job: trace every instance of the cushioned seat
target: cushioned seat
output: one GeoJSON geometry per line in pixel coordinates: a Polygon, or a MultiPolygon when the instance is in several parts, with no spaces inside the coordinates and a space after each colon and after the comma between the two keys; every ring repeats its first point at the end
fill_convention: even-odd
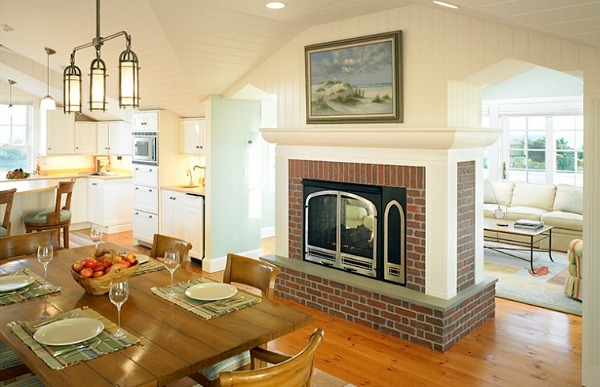
{"type": "Polygon", "coordinates": [[[69,181],[60,181],[56,191],[56,200],[54,210],[48,209],[25,214],[24,219],[25,228],[27,233],[34,231],[38,231],[54,229],[63,230],[63,246],[69,249],[69,228],[71,220],[71,215],[70,206],[75,180],[69,181]]]}
{"type": "Polygon", "coordinates": [[[565,282],[564,293],[570,297],[575,299],[582,300],[581,290],[582,276],[581,272],[582,268],[583,242],[581,239],[575,239],[571,241],[567,254],[568,264],[569,262],[568,270],[568,274],[565,282]]]}

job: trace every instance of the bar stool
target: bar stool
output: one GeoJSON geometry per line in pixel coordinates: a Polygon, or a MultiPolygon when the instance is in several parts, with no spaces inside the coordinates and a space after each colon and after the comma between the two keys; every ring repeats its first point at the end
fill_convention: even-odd
{"type": "Polygon", "coordinates": [[[14,199],[14,195],[17,190],[16,188],[0,191],[0,205],[4,204],[6,205],[2,224],[0,226],[0,237],[10,235],[10,231],[11,223],[10,221],[13,201],[14,199]]]}
{"type": "Polygon", "coordinates": [[[70,208],[72,193],[74,186],[75,181],[60,181],[56,191],[56,202],[54,210],[44,210],[30,213],[26,215],[24,221],[26,232],[39,231],[53,229],[63,230],[63,234],[64,248],[69,248],[69,228],[71,220],[71,213],[70,208]],[[64,201],[64,206],[62,206],[63,200],[63,196],[67,196],[64,201]]]}

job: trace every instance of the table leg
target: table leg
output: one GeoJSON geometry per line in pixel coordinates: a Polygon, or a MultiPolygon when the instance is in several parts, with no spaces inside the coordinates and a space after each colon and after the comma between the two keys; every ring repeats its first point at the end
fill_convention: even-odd
{"type": "Polygon", "coordinates": [[[552,252],[552,229],[549,229],[549,245],[548,249],[549,257],[552,262],[554,262],[551,254],[552,252]]]}
{"type": "Polygon", "coordinates": [[[532,235],[530,238],[530,265],[532,273],[533,274],[535,274],[533,263],[534,242],[533,241],[534,239],[532,235]]]}

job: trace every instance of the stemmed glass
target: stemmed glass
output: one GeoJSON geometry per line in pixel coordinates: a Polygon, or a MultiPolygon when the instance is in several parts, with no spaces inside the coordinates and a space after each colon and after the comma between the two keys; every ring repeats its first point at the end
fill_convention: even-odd
{"type": "Polygon", "coordinates": [[[165,252],[163,262],[165,266],[170,273],[171,279],[171,286],[169,294],[169,298],[175,297],[175,293],[173,287],[173,276],[175,271],[180,265],[180,261],[179,252],[175,250],[169,250],[165,252]]]}
{"type": "Polygon", "coordinates": [[[47,289],[51,287],[47,282],[47,269],[48,263],[52,260],[53,256],[53,247],[50,243],[46,245],[38,245],[37,255],[38,261],[43,264],[44,270],[44,284],[39,288],[47,289]]]}
{"type": "Polygon", "coordinates": [[[90,237],[95,246],[95,248],[98,248],[98,245],[102,240],[103,233],[101,229],[96,227],[92,227],[90,233],[90,237]]]}
{"type": "Polygon", "coordinates": [[[125,279],[110,281],[109,300],[117,307],[118,315],[118,329],[110,336],[114,338],[120,339],[126,336],[126,332],[121,329],[121,308],[123,304],[127,301],[129,294],[129,288],[128,281],[125,279]]]}

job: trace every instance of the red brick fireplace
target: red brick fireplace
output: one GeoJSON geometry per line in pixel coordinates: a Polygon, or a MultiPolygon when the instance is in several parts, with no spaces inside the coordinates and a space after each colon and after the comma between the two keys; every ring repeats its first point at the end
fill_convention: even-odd
{"type": "Polygon", "coordinates": [[[387,140],[383,148],[318,147],[319,139],[312,140],[315,146],[297,146],[286,143],[288,137],[263,131],[263,137],[277,143],[277,187],[283,191],[277,198],[277,211],[281,212],[276,228],[276,254],[261,258],[278,264],[282,269],[276,285],[277,295],[368,327],[438,351],[445,351],[476,327],[494,316],[495,280],[482,276],[482,247],[479,243],[481,223],[476,214],[480,213],[478,198],[482,193],[477,190],[478,166],[481,161],[481,151],[429,151],[425,157],[422,150],[404,150],[390,149],[387,140]],[[378,281],[323,267],[303,261],[303,206],[302,179],[314,179],[334,182],[366,184],[406,188],[407,222],[406,245],[406,286],[378,281]]]}

